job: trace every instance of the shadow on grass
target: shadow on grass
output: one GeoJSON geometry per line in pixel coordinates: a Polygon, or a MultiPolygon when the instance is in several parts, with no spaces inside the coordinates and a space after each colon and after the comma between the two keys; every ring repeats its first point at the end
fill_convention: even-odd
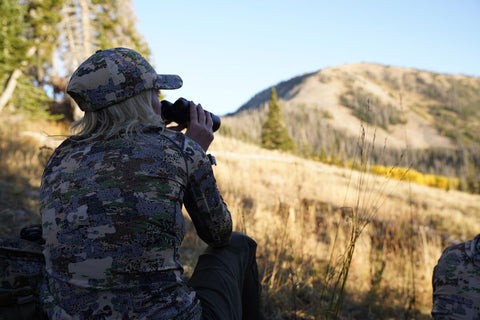
{"type": "MultiPolygon", "coordinates": [[[[313,301],[312,298],[316,295],[304,289],[299,288],[296,290],[295,303],[292,293],[282,293],[285,295],[290,295],[290,299],[285,303],[285,297],[280,297],[278,293],[271,295],[268,291],[264,293],[263,297],[264,313],[266,319],[277,320],[308,320],[333,319],[366,320],[401,319],[410,320],[408,319],[424,320],[431,319],[430,313],[426,314],[417,309],[400,306],[400,302],[396,305],[383,304],[379,300],[375,306],[370,305],[366,299],[359,301],[353,298],[356,294],[346,293],[337,318],[333,314],[329,315],[323,306],[328,305],[328,301],[313,301]]],[[[400,299],[405,300],[405,297],[401,297],[401,292],[396,292],[400,299]]],[[[328,297],[328,291],[326,296],[328,297]]]]}
{"type": "Polygon", "coordinates": [[[13,177],[4,175],[4,168],[0,168],[2,172],[0,179],[0,236],[7,237],[16,237],[20,234],[20,230],[26,226],[40,223],[40,217],[38,211],[38,196],[39,188],[31,186],[27,180],[17,176],[13,177]]]}
{"type": "Polygon", "coordinates": [[[0,132],[0,236],[9,237],[14,237],[18,236],[21,229],[28,225],[40,223],[39,208],[39,182],[46,162],[48,158],[53,150],[50,148],[39,147],[38,142],[25,140],[18,136],[14,127],[7,131],[4,126],[0,132]]]}

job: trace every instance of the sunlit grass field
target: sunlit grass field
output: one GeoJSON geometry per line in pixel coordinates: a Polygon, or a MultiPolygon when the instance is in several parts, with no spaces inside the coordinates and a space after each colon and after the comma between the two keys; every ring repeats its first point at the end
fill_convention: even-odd
{"type": "MultiPolygon", "coordinates": [[[[367,166],[359,170],[336,167],[274,151],[269,151],[222,136],[217,136],[209,151],[216,156],[218,165],[214,169],[220,190],[233,216],[235,229],[247,233],[258,242],[257,256],[263,289],[263,308],[267,319],[429,319],[432,299],[431,277],[433,269],[442,251],[448,244],[473,238],[480,230],[480,196],[428,187],[369,174],[367,166]]],[[[14,236],[22,226],[39,221],[38,210],[38,190],[43,167],[57,142],[45,136],[67,133],[66,125],[56,124],[50,122],[25,120],[20,117],[2,117],[0,125],[0,234],[14,236]]],[[[196,258],[205,246],[197,237],[191,224],[187,222],[187,232],[182,251],[186,278],[192,272],[196,258]]]]}
{"type": "Polygon", "coordinates": [[[216,154],[218,165],[215,169],[218,183],[234,217],[237,229],[245,231],[259,243],[258,258],[263,274],[266,313],[273,319],[318,319],[338,317],[344,319],[429,319],[432,297],[431,277],[433,268],[446,244],[472,238],[480,231],[480,197],[456,191],[447,191],[369,174],[367,170],[353,171],[299,158],[289,155],[265,150],[233,140],[218,137],[212,148],[212,153],[216,154]],[[335,307],[342,282],[345,278],[346,267],[348,272],[339,311],[335,307]]]}

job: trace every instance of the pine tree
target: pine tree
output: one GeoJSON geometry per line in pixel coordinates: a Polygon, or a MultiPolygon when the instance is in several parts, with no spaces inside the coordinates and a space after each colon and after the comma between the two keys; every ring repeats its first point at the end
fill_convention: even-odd
{"type": "Polygon", "coordinates": [[[61,10],[62,16],[63,17],[59,24],[59,42],[57,46],[59,57],[63,63],[64,71],[68,78],[78,66],[78,65],[98,49],[105,49],[113,47],[127,47],[136,50],[146,57],[150,54],[148,47],[145,41],[135,28],[136,17],[132,9],[131,0],[65,0],[65,4],[61,10]]]}
{"type": "Polygon", "coordinates": [[[26,7],[19,4],[18,0],[2,0],[0,3],[0,15],[2,18],[2,24],[0,30],[0,46],[3,50],[0,50],[0,80],[6,80],[2,78],[9,75],[15,69],[19,67],[23,60],[27,50],[27,42],[25,37],[18,37],[19,34],[25,33],[27,26],[23,18],[26,13],[26,7]]]}
{"type": "MultiPolygon", "coordinates": [[[[67,102],[64,92],[69,77],[82,61],[97,50],[119,46],[133,48],[148,58],[150,53],[146,42],[135,28],[136,17],[133,12],[130,0],[0,0],[0,15],[3,19],[0,28],[0,113],[7,104],[23,110],[32,110],[37,116],[39,112],[47,112],[54,99],[59,105],[67,102]]],[[[74,118],[78,118],[81,114],[74,114],[74,118]]]]}
{"type": "Polygon", "coordinates": [[[57,34],[56,26],[61,17],[57,10],[63,5],[63,0],[28,0],[22,1],[12,0],[0,1],[0,15],[5,18],[0,38],[0,42],[3,53],[0,60],[4,63],[0,72],[3,88],[0,88],[0,112],[9,103],[16,106],[21,106],[21,110],[31,110],[35,115],[48,114],[46,111],[48,98],[42,87],[48,82],[51,57],[55,47],[55,41],[57,34]],[[7,71],[7,76],[1,74],[3,70],[7,71]],[[7,80],[3,81],[6,76],[7,80]]]}
{"type": "MultiPolygon", "coordinates": [[[[59,75],[59,69],[54,69],[56,82],[54,90],[61,93],[66,85],[66,81],[82,61],[99,49],[105,49],[113,47],[127,47],[136,50],[146,57],[149,57],[150,52],[144,38],[135,30],[136,17],[132,9],[131,0],[65,0],[65,4],[61,10],[63,19],[59,24],[59,42],[57,46],[58,57],[63,66],[63,75],[59,75]]],[[[70,103],[74,104],[73,113],[74,120],[80,118],[83,114],[71,99],[70,103]]]]}
{"type": "Polygon", "coordinates": [[[273,87],[271,91],[271,98],[269,104],[268,118],[262,127],[261,139],[262,147],[269,149],[278,149],[286,151],[292,151],[294,148],[294,143],[287,130],[280,105],[279,105],[277,97],[276,89],[273,87]]]}
{"type": "Polygon", "coordinates": [[[26,14],[25,6],[20,5],[18,0],[2,0],[0,3],[0,15],[2,18],[2,24],[0,28],[0,59],[0,113],[11,98],[18,79],[21,75],[21,68],[27,49],[28,44],[25,37],[18,36],[26,31],[27,26],[23,19],[26,14]]]}

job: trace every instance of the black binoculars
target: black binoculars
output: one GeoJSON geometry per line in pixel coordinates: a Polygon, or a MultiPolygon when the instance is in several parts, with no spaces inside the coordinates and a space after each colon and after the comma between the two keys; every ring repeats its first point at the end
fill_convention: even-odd
{"type": "MultiPolygon", "coordinates": [[[[183,98],[180,98],[173,103],[166,100],[162,100],[161,103],[162,116],[166,121],[175,122],[178,124],[183,124],[190,120],[190,110],[189,101],[183,98]]],[[[220,126],[221,122],[220,118],[212,113],[205,110],[205,112],[208,112],[211,116],[213,122],[213,126],[212,128],[214,132],[218,130],[220,126]]]]}

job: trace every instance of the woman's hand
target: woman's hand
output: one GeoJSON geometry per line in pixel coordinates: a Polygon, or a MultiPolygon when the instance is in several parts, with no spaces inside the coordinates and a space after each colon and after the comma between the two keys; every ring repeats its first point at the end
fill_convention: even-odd
{"type": "Polygon", "coordinates": [[[196,105],[190,100],[190,120],[188,123],[187,128],[186,135],[195,141],[206,151],[210,145],[214,138],[213,129],[213,122],[210,113],[204,111],[201,104],[196,105]]]}

